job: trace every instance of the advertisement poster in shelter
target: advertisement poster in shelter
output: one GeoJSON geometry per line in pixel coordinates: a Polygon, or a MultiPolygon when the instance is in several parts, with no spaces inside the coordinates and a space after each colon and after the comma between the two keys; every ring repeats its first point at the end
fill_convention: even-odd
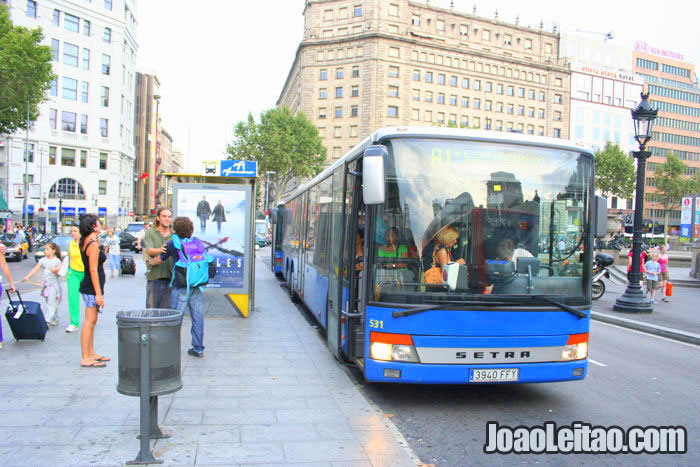
{"type": "Polygon", "coordinates": [[[174,213],[176,217],[185,216],[192,220],[194,227],[193,236],[203,241],[207,247],[207,253],[214,258],[217,269],[216,276],[207,283],[206,289],[214,289],[239,290],[247,288],[246,260],[248,261],[246,243],[249,236],[250,200],[251,192],[249,187],[213,184],[175,184],[174,189],[174,213]]]}

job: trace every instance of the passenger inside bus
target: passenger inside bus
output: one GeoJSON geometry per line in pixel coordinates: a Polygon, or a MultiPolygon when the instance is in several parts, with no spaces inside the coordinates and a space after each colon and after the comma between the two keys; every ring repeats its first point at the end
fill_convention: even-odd
{"type": "MultiPolygon", "coordinates": [[[[443,268],[447,263],[452,261],[452,250],[458,242],[459,234],[458,230],[454,227],[449,225],[442,228],[435,236],[435,242],[434,251],[432,255],[435,261],[436,266],[443,268]]],[[[462,258],[457,258],[456,263],[465,264],[465,260],[462,258]]]]}
{"type": "MultiPolygon", "coordinates": [[[[399,230],[395,227],[391,227],[386,231],[385,238],[385,244],[377,247],[377,258],[409,258],[409,250],[406,245],[398,243],[399,239],[399,230]]],[[[379,267],[390,269],[407,269],[407,263],[391,262],[387,262],[385,263],[379,263],[379,267]]]]}
{"type": "Polygon", "coordinates": [[[500,260],[511,261],[517,262],[517,258],[522,257],[534,257],[527,249],[516,247],[516,244],[514,240],[509,238],[503,238],[498,244],[496,248],[496,259],[500,260]]]}

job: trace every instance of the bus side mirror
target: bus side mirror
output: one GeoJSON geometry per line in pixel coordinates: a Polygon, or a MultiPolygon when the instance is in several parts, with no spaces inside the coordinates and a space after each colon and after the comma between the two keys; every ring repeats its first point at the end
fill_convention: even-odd
{"type": "Polygon", "coordinates": [[[277,208],[273,208],[270,212],[270,221],[273,225],[277,224],[278,209],[277,208]]]}
{"type": "Polygon", "coordinates": [[[594,198],[594,205],[592,227],[593,236],[596,238],[603,238],[607,233],[607,199],[596,195],[594,198]]]}
{"type": "Polygon", "coordinates": [[[363,200],[365,204],[370,205],[383,204],[385,201],[385,180],[384,161],[388,154],[386,147],[381,145],[373,145],[365,149],[362,167],[363,200]]]}

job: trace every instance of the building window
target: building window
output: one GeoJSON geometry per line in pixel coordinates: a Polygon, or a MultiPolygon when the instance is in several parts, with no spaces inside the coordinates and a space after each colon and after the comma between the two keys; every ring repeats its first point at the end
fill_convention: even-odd
{"type": "Polygon", "coordinates": [[[528,125],[527,130],[527,134],[532,135],[534,135],[534,126],[532,125],[528,125]]]}
{"type": "MultiPolygon", "coordinates": [[[[352,77],[355,78],[359,77],[360,75],[360,71],[359,66],[353,66],[352,71],[352,77]]],[[[351,48],[350,50],[352,50],[351,48]]]]}
{"type": "Polygon", "coordinates": [[[389,5],[389,16],[399,16],[399,8],[398,4],[393,4],[393,3],[389,5]]]}
{"type": "Polygon", "coordinates": [[[82,168],[86,168],[87,164],[87,150],[81,150],[80,153],[80,167],[82,168]]]}
{"type": "Polygon", "coordinates": [[[319,99],[326,99],[327,97],[327,88],[320,88],[319,91],[319,99]]]}
{"type": "Polygon", "coordinates": [[[389,54],[388,52],[389,57],[393,57],[398,58],[400,55],[400,49],[397,47],[389,47],[389,54]]]}
{"type": "Polygon", "coordinates": [[[541,101],[545,101],[545,94],[544,92],[540,92],[538,96],[538,100],[541,101]]]}
{"type": "Polygon", "coordinates": [[[359,97],[359,86],[357,85],[353,85],[351,88],[351,97],[359,97]]]}
{"type": "Polygon", "coordinates": [[[432,111],[428,110],[425,110],[424,113],[424,121],[427,122],[432,122],[432,111]]]}
{"type": "Polygon", "coordinates": [[[543,119],[545,118],[545,110],[543,109],[539,109],[538,112],[538,118],[543,119]]]}
{"type": "Polygon", "coordinates": [[[336,71],[336,79],[343,79],[344,77],[344,72],[343,68],[337,68],[336,71]]]}
{"type": "Polygon", "coordinates": [[[50,128],[56,130],[57,128],[57,109],[50,109],[50,128]]]}
{"type": "Polygon", "coordinates": [[[486,82],[485,85],[485,92],[492,92],[492,83],[490,82],[486,82]]]}
{"type": "Polygon", "coordinates": [[[100,118],[100,132],[101,136],[106,138],[109,134],[108,129],[108,119],[102,118],[100,118]]]}
{"type": "Polygon", "coordinates": [[[388,76],[391,77],[399,77],[399,67],[395,66],[390,66],[388,69],[388,76]]]}
{"type": "Polygon", "coordinates": [[[532,49],[532,40],[530,39],[526,39],[525,41],[524,48],[528,50],[532,49]]]}
{"type": "Polygon", "coordinates": [[[517,115],[521,115],[520,116],[524,115],[524,106],[518,106],[517,113],[517,115]]]}
{"type": "Polygon", "coordinates": [[[50,165],[54,165],[56,164],[56,160],[57,150],[56,146],[49,146],[49,163],[50,165]]]}
{"type": "Polygon", "coordinates": [[[445,24],[444,20],[437,20],[436,23],[436,30],[440,32],[444,32],[445,28],[445,24]]]}
{"type": "Polygon", "coordinates": [[[75,132],[76,128],[76,113],[70,112],[62,111],[62,130],[64,131],[75,132]]]}
{"type": "Polygon", "coordinates": [[[507,95],[510,96],[514,96],[514,87],[512,86],[508,86],[507,91],[507,95]]]}
{"type": "Polygon", "coordinates": [[[420,17],[421,16],[413,14],[415,15],[412,15],[411,24],[414,26],[420,26],[420,17]]]}
{"type": "Polygon", "coordinates": [[[109,107],[109,88],[105,86],[101,86],[101,105],[104,107],[109,107]]]}
{"type": "Polygon", "coordinates": [[[64,13],[64,28],[69,31],[77,33],[79,32],[79,25],[80,19],[77,17],[67,13],[64,13]]]}
{"type": "Polygon", "coordinates": [[[112,33],[111,29],[109,27],[105,27],[104,29],[103,36],[103,42],[107,43],[111,43],[112,33]]]}
{"type": "Polygon", "coordinates": [[[387,115],[389,117],[398,117],[398,107],[396,106],[388,106],[387,115]]]}
{"type": "Polygon", "coordinates": [[[102,74],[106,75],[110,75],[110,70],[111,58],[109,55],[103,54],[102,57],[102,74]]]}
{"type": "Polygon", "coordinates": [[[358,107],[357,105],[352,105],[351,108],[351,117],[357,117],[359,112],[358,107]]]}
{"type": "Polygon", "coordinates": [[[63,77],[62,82],[63,82],[62,93],[62,97],[66,99],[73,100],[77,100],[77,80],[67,77],[63,77]]]}
{"type": "Polygon", "coordinates": [[[561,130],[557,128],[554,128],[553,131],[553,136],[556,138],[560,138],[561,136],[561,130]]]}
{"type": "Polygon", "coordinates": [[[87,134],[88,132],[88,116],[83,114],[82,116],[81,114],[80,129],[80,133],[83,134],[87,134]]]}
{"type": "Polygon", "coordinates": [[[319,110],[319,119],[325,119],[326,117],[326,108],[324,107],[320,107],[319,110]]]}
{"type": "Polygon", "coordinates": [[[53,12],[52,24],[55,26],[59,26],[60,24],[60,10],[54,9],[53,12]]]}
{"type": "Polygon", "coordinates": [[[518,88],[518,97],[523,98],[525,97],[525,89],[523,88],[518,88]]]}
{"type": "Polygon", "coordinates": [[[53,96],[57,96],[57,78],[55,78],[51,80],[50,85],[50,95],[53,96]]]}
{"type": "Polygon", "coordinates": [[[528,99],[534,100],[535,98],[535,91],[533,90],[529,90],[528,93],[528,99]]]}
{"type": "Polygon", "coordinates": [[[342,128],[341,126],[337,126],[335,127],[334,128],[334,138],[338,138],[342,137],[342,128]]]}
{"type": "Polygon", "coordinates": [[[450,95],[450,97],[449,101],[450,105],[455,106],[457,105],[457,96],[455,95],[450,95]]]}
{"type": "Polygon", "coordinates": [[[419,109],[415,109],[415,108],[411,110],[411,120],[417,121],[420,120],[420,113],[419,109]]]}
{"type": "Polygon", "coordinates": [[[563,103],[562,102],[562,95],[556,94],[554,96],[554,103],[559,104],[563,103]]]}
{"type": "Polygon", "coordinates": [[[492,109],[492,101],[488,100],[486,100],[485,103],[485,110],[487,111],[491,111],[492,109]]]}
{"type": "Polygon", "coordinates": [[[90,64],[90,50],[86,48],[83,48],[82,53],[82,69],[87,70],[89,70],[90,64]]]}
{"type": "Polygon", "coordinates": [[[535,111],[534,107],[529,107],[528,110],[528,117],[534,117],[535,115],[535,111]]]}
{"type": "Polygon", "coordinates": [[[560,87],[562,87],[562,79],[560,78],[555,78],[555,86],[560,87]]]}
{"type": "Polygon", "coordinates": [[[557,111],[554,112],[554,118],[553,116],[554,121],[561,121],[561,112],[557,111]]]}
{"type": "Polygon", "coordinates": [[[59,61],[59,54],[60,44],[59,40],[55,39],[51,39],[51,51],[52,61],[57,62],[59,61]]]}
{"type": "Polygon", "coordinates": [[[543,136],[544,134],[544,127],[540,126],[539,125],[537,133],[539,136],[543,136]]]}
{"type": "Polygon", "coordinates": [[[26,144],[25,142],[24,147],[24,152],[23,161],[25,160],[28,162],[33,163],[34,161],[34,144],[30,143],[28,149],[26,144]]]}
{"type": "Polygon", "coordinates": [[[37,5],[36,1],[32,0],[27,0],[27,3],[26,16],[32,18],[36,18],[37,16],[37,5]]]}
{"type": "Polygon", "coordinates": [[[105,180],[99,180],[98,189],[98,194],[101,195],[106,195],[107,193],[107,181],[105,180]]]}
{"type": "Polygon", "coordinates": [[[104,170],[108,169],[107,168],[107,153],[101,152],[99,154],[99,169],[104,170]]]}
{"type": "Polygon", "coordinates": [[[443,74],[438,74],[438,84],[443,85],[444,85],[446,81],[445,80],[445,75],[443,74]]]}
{"type": "Polygon", "coordinates": [[[462,78],[462,88],[464,89],[468,89],[469,87],[469,78],[462,78]]]}
{"type": "Polygon", "coordinates": [[[328,79],[328,74],[327,69],[321,69],[320,72],[320,80],[324,80],[324,81],[328,79]]]}
{"type": "Polygon", "coordinates": [[[319,138],[324,139],[326,135],[326,131],[325,127],[318,127],[318,130],[319,138]]]}
{"type": "Polygon", "coordinates": [[[480,101],[481,103],[480,99],[474,99],[473,102],[473,108],[475,109],[479,109],[481,108],[480,101]]]}
{"type": "Polygon", "coordinates": [[[465,108],[468,108],[469,106],[469,98],[463,96],[461,100],[461,106],[465,108]]]}
{"type": "Polygon", "coordinates": [[[511,116],[514,112],[514,105],[512,104],[508,104],[506,110],[507,114],[511,114],[511,116]]]}
{"type": "Polygon", "coordinates": [[[432,83],[433,81],[433,73],[431,72],[426,72],[425,75],[425,82],[428,83],[432,83]]]}
{"type": "Polygon", "coordinates": [[[432,102],[433,100],[433,92],[431,91],[425,91],[425,102],[432,102]]]}
{"type": "Polygon", "coordinates": [[[112,9],[112,0],[104,0],[104,8],[111,11],[112,9]]]}
{"type": "Polygon", "coordinates": [[[499,84],[496,85],[496,93],[502,95],[503,93],[503,85],[499,83],[499,84]]]}
{"type": "Polygon", "coordinates": [[[339,9],[339,16],[338,14],[339,19],[347,19],[348,17],[348,8],[346,7],[342,7],[340,8],[339,9]]]}
{"type": "Polygon", "coordinates": [[[76,67],[78,67],[78,56],[79,50],[78,46],[68,43],[64,42],[64,46],[63,59],[64,64],[76,67]]]}
{"type": "Polygon", "coordinates": [[[81,102],[86,103],[88,103],[89,99],[89,83],[87,82],[82,82],[81,85],[81,102]]]}
{"type": "Polygon", "coordinates": [[[353,8],[353,17],[361,17],[362,15],[362,6],[360,5],[355,5],[353,8]]]}
{"type": "MultiPolygon", "coordinates": [[[[66,166],[75,167],[75,160],[76,150],[68,148],[61,148],[61,165],[66,166]]],[[[64,190],[63,193],[67,193],[64,190]]]]}
{"type": "Polygon", "coordinates": [[[462,36],[467,36],[468,34],[468,29],[469,29],[467,25],[463,25],[463,24],[459,26],[459,34],[462,36]]]}
{"type": "Polygon", "coordinates": [[[440,104],[444,104],[445,102],[445,95],[443,93],[439,93],[438,96],[437,103],[440,104]]]}
{"type": "Polygon", "coordinates": [[[479,90],[481,89],[481,81],[479,80],[474,80],[473,85],[473,89],[478,91],[479,90]]]}
{"type": "Polygon", "coordinates": [[[335,92],[335,97],[338,98],[342,98],[343,96],[343,87],[336,87],[335,92]]]}
{"type": "Polygon", "coordinates": [[[342,107],[335,107],[335,118],[342,118],[343,114],[342,109],[342,107]]]}
{"type": "Polygon", "coordinates": [[[86,36],[90,36],[91,34],[91,25],[90,21],[86,20],[83,20],[83,34],[86,36]]]}

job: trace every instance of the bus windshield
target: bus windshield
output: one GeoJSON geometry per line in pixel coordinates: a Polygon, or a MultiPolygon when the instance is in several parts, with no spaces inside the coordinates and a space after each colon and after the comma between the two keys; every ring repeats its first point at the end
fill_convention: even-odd
{"type": "Polygon", "coordinates": [[[580,152],[524,145],[433,139],[404,138],[392,140],[387,144],[390,156],[386,166],[387,186],[386,202],[376,210],[374,237],[370,251],[373,290],[370,294],[375,301],[402,303],[429,303],[460,300],[502,301],[508,297],[530,295],[533,301],[522,300],[523,304],[534,303],[537,296],[546,296],[571,305],[582,305],[591,302],[585,286],[590,270],[588,246],[589,220],[588,206],[593,173],[591,156],[580,152]],[[448,262],[463,263],[468,273],[460,288],[451,291],[442,282],[442,267],[448,262]]]}

